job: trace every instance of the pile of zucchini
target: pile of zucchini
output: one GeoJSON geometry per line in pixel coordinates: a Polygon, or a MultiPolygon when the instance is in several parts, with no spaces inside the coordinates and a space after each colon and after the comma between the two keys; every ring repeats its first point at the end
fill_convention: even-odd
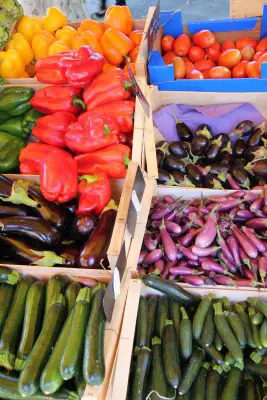
{"type": "Polygon", "coordinates": [[[100,385],[103,381],[105,376],[104,345],[105,316],[103,306],[103,299],[105,292],[105,285],[99,283],[91,289],[87,287],[82,287],[78,282],[67,282],[62,275],[55,275],[50,278],[47,284],[41,281],[36,281],[30,276],[20,277],[19,272],[0,267],[0,399],[30,399],[34,400],[55,399],[78,400],[83,396],[86,384],[93,385],[100,385]]]}
{"type": "Polygon", "coordinates": [[[166,281],[155,275],[147,275],[143,280],[145,284],[162,292],[162,296],[140,297],[135,336],[135,342],[128,388],[129,400],[156,400],[169,398],[175,400],[258,400],[267,399],[267,355],[267,301],[254,298],[250,298],[240,303],[230,303],[227,298],[216,299],[214,295],[210,295],[199,298],[186,291],[172,282],[166,281]]]}

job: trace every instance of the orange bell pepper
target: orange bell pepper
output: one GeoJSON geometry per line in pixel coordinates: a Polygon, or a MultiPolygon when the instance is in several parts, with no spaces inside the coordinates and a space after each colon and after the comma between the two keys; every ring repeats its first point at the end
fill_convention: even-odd
{"type": "Polygon", "coordinates": [[[58,40],[59,41],[54,41],[49,47],[48,51],[48,55],[51,55],[59,53],[65,51],[70,50],[70,46],[66,43],[62,41],[58,40]]]}
{"type": "Polygon", "coordinates": [[[35,35],[32,40],[32,49],[34,53],[35,59],[37,60],[41,58],[46,57],[48,54],[48,50],[50,46],[54,41],[54,37],[50,32],[43,30],[39,33],[40,34],[35,35]]]}
{"type": "Polygon", "coordinates": [[[105,57],[110,64],[118,66],[122,63],[123,59],[133,48],[133,44],[131,40],[123,33],[117,30],[118,29],[108,28],[104,33],[101,39],[100,43],[104,53],[105,57]]]}
{"type": "Polygon", "coordinates": [[[142,39],[143,31],[141,30],[135,30],[131,32],[130,31],[129,37],[132,41],[135,47],[136,46],[140,45],[142,39]]]}
{"type": "Polygon", "coordinates": [[[100,22],[95,21],[90,19],[86,19],[82,21],[78,29],[78,32],[86,31],[90,30],[89,31],[93,32],[97,39],[98,40],[100,40],[103,35],[104,31],[104,30],[100,22]]]}
{"type": "Polygon", "coordinates": [[[116,69],[117,67],[113,65],[106,62],[103,67],[103,72],[110,71],[108,70],[116,69]]]}
{"type": "Polygon", "coordinates": [[[72,41],[72,47],[71,45],[72,50],[78,50],[80,47],[88,45],[88,44],[85,38],[82,37],[78,35],[79,36],[75,36],[72,41]]]}
{"type": "Polygon", "coordinates": [[[129,53],[129,56],[131,60],[131,62],[136,62],[138,55],[140,46],[138,46],[134,47],[129,53]]]}
{"type": "Polygon", "coordinates": [[[67,25],[67,18],[65,14],[59,9],[56,7],[49,7],[46,11],[46,15],[42,20],[43,28],[48,31],[50,32],[54,32],[60,28],[66,25],[67,25]]]}
{"type": "Polygon", "coordinates": [[[87,44],[88,45],[93,48],[94,51],[102,55],[103,55],[103,51],[99,42],[93,32],[89,31],[85,31],[81,32],[80,36],[86,40],[87,44]]]}
{"type": "Polygon", "coordinates": [[[62,28],[57,30],[55,34],[55,36],[56,40],[60,40],[65,42],[70,45],[71,45],[73,38],[77,35],[77,31],[73,28],[70,26],[65,26],[62,28]]]}
{"type": "Polygon", "coordinates": [[[24,64],[25,65],[29,64],[33,59],[34,58],[34,54],[30,45],[27,39],[20,33],[14,33],[8,43],[6,47],[7,51],[9,49],[14,49],[19,53],[22,60],[24,64]]]}
{"type": "Polygon", "coordinates": [[[35,35],[39,33],[42,29],[42,22],[40,18],[29,16],[23,16],[19,21],[16,30],[17,32],[22,34],[30,43],[35,35]]]}
{"type": "Polygon", "coordinates": [[[130,9],[126,6],[121,6],[113,5],[108,8],[105,14],[104,23],[106,28],[113,28],[117,29],[127,35],[129,35],[132,30],[133,22],[133,21],[130,9]]]}
{"type": "MultiPolygon", "coordinates": [[[[129,64],[134,76],[136,75],[136,72],[135,63],[129,63],[129,64]]],[[[128,66],[126,64],[123,69],[123,70],[130,81],[130,79],[128,70],[128,66]]]]}

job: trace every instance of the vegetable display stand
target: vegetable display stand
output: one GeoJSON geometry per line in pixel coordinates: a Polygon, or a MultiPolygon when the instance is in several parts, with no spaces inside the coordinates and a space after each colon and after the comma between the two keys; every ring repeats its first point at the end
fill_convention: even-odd
{"type": "MultiPolygon", "coordinates": [[[[132,352],[134,348],[135,332],[140,295],[145,296],[155,295],[156,297],[162,296],[162,293],[145,286],[141,280],[132,280],[130,283],[128,292],[120,338],[118,348],[117,361],[115,367],[112,390],[112,399],[121,400],[125,400],[127,395],[127,390],[130,371],[132,352]]],[[[203,296],[213,294],[215,298],[227,297],[230,302],[241,302],[246,300],[251,297],[263,300],[267,300],[267,294],[263,292],[254,289],[244,290],[227,289],[203,288],[194,288],[184,285],[182,288],[193,294],[203,296]]],[[[156,316],[158,319],[158,312],[156,316]]]]}

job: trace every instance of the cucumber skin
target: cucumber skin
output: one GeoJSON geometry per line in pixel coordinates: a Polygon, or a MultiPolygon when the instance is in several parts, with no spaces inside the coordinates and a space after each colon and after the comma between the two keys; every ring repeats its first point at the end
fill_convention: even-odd
{"type": "Polygon", "coordinates": [[[21,394],[26,396],[35,394],[39,388],[39,379],[43,369],[45,367],[59,334],[62,327],[65,315],[65,306],[62,304],[54,303],[49,310],[41,332],[31,352],[24,369],[21,373],[19,379],[19,391],[21,394]]]}
{"type": "Polygon", "coordinates": [[[210,308],[212,303],[211,299],[207,296],[204,296],[201,301],[195,312],[192,325],[192,329],[193,335],[195,339],[199,339],[201,336],[205,319],[210,308]]]}
{"type": "Polygon", "coordinates": [[[215,370],[212,370],[208,372],[206,388],[206,399],[204,400],[218,400],[219,396],[220,375],[216,370],[215,370]]]}
{"type": "Polygon", "coordinates": [[[2,283],[0,286],[0,335],[1,333],[4,325],[13,299],[15,288],[14,286],[8,284],[2,283]]]}
{"type": "Polygon", "coordinates": [[[176,390],[181,380],[181,373],[179,355],[176,337],[174,325],[167,325],[164,327],[162,344],[163,350],[163,365],[166,379],[168,384],[176,390]]]}
{"type": "Polygon", "coordinates": [[[182,319],[180,325],[180,330],[179,334],[180,340],[180,345],[179,347],[181,355],[183,359],[187,360],[191,357],[192,351],[192,342],[193,338],[192,337],[192,324],[190,319],[186,319],[182,319]]]}
{"type": "Polygon", "coordinates": [[[65,293],[66,302],[67,306],[68,314],[70,314],[71,310],[75,303],[80,289],[81,289],[81,285],[80,284],[76,282],[73,282],[67,286],[65,293]]]}
{"type": "Polygon", "coordinates": [[[145,346],[149,346],[149,335],[148,314],[148,307],[146,299],[142,296],[140,296],[139,301],[137,320],[136,327],[136,346],[141,347],[145,346]]]}
{"type": "Polygon", "coordinates": [[[158,299],[157,309],[156,328],[156,335],[160,338],[162,339],[163,335],[163,332],[166,320],[169,319],[169,310],[168,297],[164,295],[158,299]]]}
{"type": "Polygon", "coordinates": [[[260,340],[263,347],[267,348],[267,319],[265,319],[261,325],[260,328],[260,340]]]}
{"type": "Polygon", "coordinates": [[[228,374],[226,380],[221,396],[221,400],[236,400],[238,391],[239,389],[240,380],[242,372],[237,368],[233,367],[228,374]]]}
{"type": "Polygon", "coordinates": [[[201,336],[201,339],[205,345],[206,346],[211,346],[214,340],[215,333],[214,316],[213,307],[210,307],[207,314],[205,319],[201,336]]]}
{"type": "Polygon", "coordinates": [[[177,340],[178,345],[179,343],[179,332],[181,319],[180,310],[180,306],[178,302],[172,298],[169,299],[170,311],[170,316],[172,321],[173,321],[175,329],[177,340]]]}
{"type": "Polygon", "coordinates": [[[229,324],[239,343],[242,349],[243,348],[246,346],[246,337],[244,327],[241,320],[238,315],[238,314],[233,312],[229,312],[228,316],[227,314],[227,319],[229,324]]]}
{"type": "Polygon", "coordinates": [[[91,308],[87,327],[85,337],[83,364],[83,373],[85,381],[92,386],[101,385],[105,377],[104,343],[104,338],[105,324],[106,320],[103,305],[103,300],[105,293],[105,289],[99,288],[93,295],[91,301],[91,308]]]}
{"type": "MultiPolygon", "coordinates": [[[[151,374],[151,391],[156,390],[159,394],[159,395],[163,397],[167,397],[167,385],[164,372],[163,365],[162,348],[161,344],[154,344],[156,345],[152,345],[152,353],[151,374]]],[[[150,394],[151,400],[158,400],[158,396],[153,393],[154,394],[150,394]]]]}
{"type": "Polygon", "coordinates": [[[204,351],[203,351],[199,349],[195,349],[186,368],[185,373],[182,379],[181,383],[179,387],[179,394],[183,395],[187,393],[187,392],[191,387],[203,363],[204,359],[204,351]]]}
{"type": "Polygon", "coordinates": [[[157,297],[153,296],[149,298],[147,302],[148,312],[148,318],[149,336],[148,342],[149,344],[152,338],[155,334],[155,327],[156,317],[157,303],[158,301],[157,297]]]}
{"type": "Polygon", "coordinates": [[[196,400],[206,400],[205,398],[206,386],[207,370],[205,367],[201,367],[193,385],[193,399],[196,400]]]}
{"type": "Polygon", "coordinates": [[[144,399],[148,376],[150,367],[151,359],[151,353],[150,349],[146,348],[142,348],[138,353],[136,359],[131,388],[129,396],[129,400],[142,400],[144,399]]]}

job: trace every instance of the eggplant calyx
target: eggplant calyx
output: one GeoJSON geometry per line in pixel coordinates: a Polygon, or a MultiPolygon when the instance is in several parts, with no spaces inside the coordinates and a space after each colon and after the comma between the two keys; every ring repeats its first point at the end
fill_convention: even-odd
{"type": "Polygon", "coordinates": [[[34,265],[52,267],[57,264],[63,265],[65,262],[64,258],[59,256],[55,253],[52,251],[39,251],[31,250],[32,252],[38,256],[40,256],[40,259],[33,262],[32,265],[34,265]]]}
{"type": "Polygon", "coordinates": [[[226,182],[227,177],[225,173],[219,173],[217,176],[220,181],[225,182],[226,182]]]}
{"type": "Polygon", "coordinates": [[[160,147],[159,147],[155,150],[159,150],[163,152],[164,153],[164,157],[169,156],[170,154],[169,149],[168,151],[169,144],[167,142],[163,142],[165,143],[160,147]]]}
{"type": "Polygon", "coordinates": [[[250,190],[250,182],[249,178],[247,178],[244,183],[241,184],[242,187],[248,190],[250,190]]]}
{"type": "Polygon", "coordinates": [[[262,145],[260,148],[253,152],[252,153],[254,156],[254,158],[252,162],[255,162],[259,160],[263,160],[267,158],[267,144],[263,147],[262,145]]]}
{"type": "Polygon", "coordinates": [[[219,180],[218,180],[214,178],[213,179],[213,189],[217,189],[222,190],[224,189],[219,180]]]}
{"type": "Polygon", "coordinates": [[[161,270],[157,269],[153,271],[152,274],[156,275],[160,275],[160,271],[161,270]]]}
{"type": "Polygon", "coordinates": [[[256,127],[255,130],[260,130],[261,134],[265,133],[265,121],[264,121],[256,127]]]}
{"type": "Polygon", "coordinates": [[[192,163],[195,164],[196,164],[201,157],[197,156],[196,156],[192,153],[191,146],[189,146],[189,152],[192,159],[192,163]]]}
{"type": "Polygon", "coordinates": [[[214,144],[218,146],[220,148],[222,145],[222,137],[220,134],[217,139],[212,140],[212,144],[214,144]]]}
{"type": "Polygon", "coordinates": [[[178,186],[192,187],[196,187],[195,186],[189,179],[190,178],[185,177],[184,180],[184,182],[178,186]]]}
{"type": "Polygon", "coordinates": [[[28,182],[23,181],[19,180],[21,181],[15,181],[13,182],[10,196],[6,198],[0,197],[0,201],[1,200],[5,202],[8,202],[19,205],[23,204],[30,207],[36,207],[38,206],[38,202],[31,199],[28,195],[28,188],[31,184],[28,182]]]}
{"type": "Polygon", "coordinates": [[[113,209],[117,211],[118,209],[118,207],[114,199],[111,199],[107,205],[103,210],[102,213],[111,209],[113,209]]]}
{"type": "Polygon", "coordinates": [[[226,146],[226,148],[225,146],[222,150],[223,153],[224,151],[230,153],[228,154],[232,154],[233,153],[231,145],[231,142],[229,141],[226,146]]]}
{"type": "Polygon", "coordinates": [[[211,132],[206,128],[208,127],[204,127],[202,130],[198,130],[196,133],[196,135],[201,135],[205,136],[209,139],[213,138],[212,137],[211,132]]]}
{"type": "Polygon", "coordinates": [[[166,187],[167,186],[179,186],[179,185],[175,180],[173,176],[173,175],[170,174],[171,177],[172,178],[165,182],[166,187]]]}

